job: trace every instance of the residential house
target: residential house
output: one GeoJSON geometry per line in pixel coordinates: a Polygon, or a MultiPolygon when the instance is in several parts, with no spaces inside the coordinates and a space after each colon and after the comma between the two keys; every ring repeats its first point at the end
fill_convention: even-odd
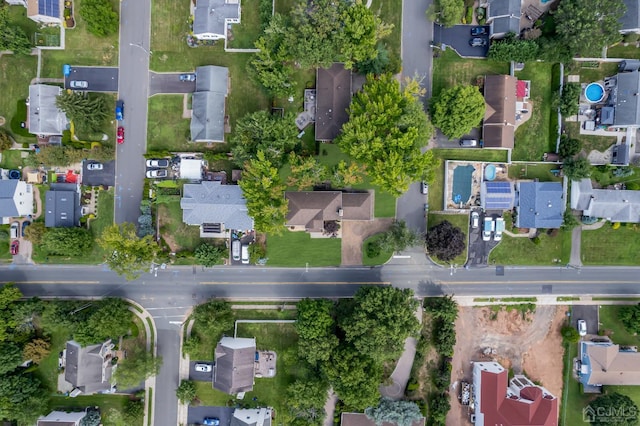
{"type": "Polygon", "coordinates": [[[56,106],[56,97],[62,94],[63,89],[61,87],[42,84],[29,85],[29,98],[27,102],[28,111],[27,116],[28,120],[27,125],[30,133],[40,136],[62,135],[64,131],[69,128],[69,121],[63,111],[56,106]]]}
{"type": "Polygon", "coordinates": [[[352,76],[351,71],[345,68],[343,63],[335,63],[328,69],[318,68],[316,76],[316,93],[315,138],[319,141],[333,141],[340,133],[343,125],[347,122],[349,118],[347,110],[350,104],[352,95],[352,76]]]}
{"type": "Polygon", "coordinates": [[[237,409],[233,412],[233,416],[231,420],[230,426],[271,426],[272,414],[272,408],[254,408],[252,409],[237,409]]]}
{"type": "Polygon", "coordinates": [[[611,160],[610,164],[620,166],[629,166],[630,150],[630,145],[626,143],[616,144],[612,149],[611,160]]]}
{"type": "Polygon", "coordinates": [[[513,208],[515,199],[514,183],[506,181],[483,181],[481,187],[481,206],[483,210],[509,210],[513,208]]]}
{"type": "Polygon", "coordinates": [[[215,351],[215,361],[213,375],[213,388],[217,389],[226,393],[233,395],[250,391],[253,389],[256,358],[256,343],[254,338],[241,338],[223,337],[217,345],[215,351]]]}
{"type": "Polygon", "coordinates": [[[195,8],[193,12],[193,33],[195,38],[202,40],[211,40],[226,39],[227,35],[227,30],[232,23],[239,23],[241,16],[241,8],[239,0],[197,0],[195,8]]]}
{"type": "Polygon", "coordinates": [[[579,351],[580,369],[578,373],[579,379],[585,388],[585,392],[592,392],[604,385],[640,385],[640,355],[635,348],[623,347],[610,341],[604,342],[581,341],[579,345],[579,351]]]}
{"type": "Polygon", "coordinates": [[[215,142],[220,143],[224,142],[225,126],[226,115],[225,117],[226,100],[229,90],[229,75],[228,68],[216,66],[203,66],[196,69],[197,78],[195,91],[192,96],[192,114],[190,128],[191,140],[195,142],[215,142]]]}
{"type": "Polygon", "coordinates": [[[2,223],[9,223],[10,218],[15,217],[22,217],[34,214],[34,204],[33,185],[17,179],[11,179],[9,180],[0,180],[0,218],[2,223]]]}
{"type": "Polygon", "coordinates": [[[622,33],[640,33],[640,0],[623,0],[626,7],[625,13],[620,17],[619,21],[622,25],[620,31],[622,33]]]}
{"type": "Polygon", "coordinates": [[[485,148],[498,148],[513,149],[514,145],[514,137],[516,122],[516,90],[518,81],[516,77],[507,75],[486,75],[484,85],[484,95],[486,106],[483,127],[483,133],[482,138],[485,148]]]}
{"type": "Polygon", "coordinates": [[[71,227],[78,226],[81,216],[81,208],[79,194],[79,188],[78,184],[61,183],[52,183],[50,190],[45,193],[45,227],[71,227]]]}
{"type": "Polygon", "coordinates": [[[482,4],[487,8],[487,22],[490,26],[490,37],[498,39],[503,37],[510,33],[520,34],[521,0],[489,0],[482,4]]]}
{"type": "Polygon", "coordinates": [[[102,343],[82,347],[79,343],[72,341],[66,342],[65,357],[65,380],[72,385],[74,389],[71,395],[76,396],[81,393],[85,394],[102,393],[106,393],[112,390],[111,378],[112,378],[113,367],[112,363],[113,355],[112,349],[116,346],[109,340],[102,343]]]}
{"type": "MultiPolygon", "coordinates": [[[[380,425],[378,425],[365,414],[363,413],[347,413],[343,412],[341,415],[341,421],[340,426],[396,426],[395,423],[388,422],[384,422],[380,425]]],[[[424,417],[419,420],[414,421],[411,426],[425,426],[425,419],[424,417]]]]}
{"type": "Polygon", "coordinates": [[[82,420],[86,416],[86,412],[73,412],[53,411],[46,416],[40,417],[37,421],[37,426],[80,426],[82,420]]]}
{"type": "Polygon", "coordinates": [[[523,375],[516,375],[509,381],[508,371],[496,362],[474,362],[473,367],[473,389],[475,401],[475,426],[524,426],[528,425],[545,426],[556,426],[558,422],[558,399],[543,387],[535,384],[523,375]]]}
{"type": "Polygon", "coordinates": [[[304,231],[317,234],[323,234],[326,222],[331,221],[366,220],[374,220],[374,192],[349,193],[338,191],[300,191],[298,192],[285,192],[285,197],[288,202],[288,212],[286,218],[286,226],[293,231],[304,231]]]}
{"type": "Polygon", "coordinates": [[[204,181],[198,184],[185,184],[183,188],[183,197],[180,203],[183,213],[183,222],[188,225],[200,226],[200,237],[220,237],[225,236],[225,231],[231,229],[246,231],[253,229],[253,220],[248,214],[246,202],[240,187],[236,185],[223,185],[218,181],[204,181]]]}
{"type": "Polygon", "coordinates": [[[640,223],[640,190],[593,189],[591,180],[587,178],[579,181],[572,182],[571,189],[571,197],[570,204],[572,209],[582,211],[583,216],[594,218],[602,218],[612,222],[635,223],[640,223]]]}
{"type": "MultiPolygon", "coordinates": [[[[634,71],[618,73],[615,77],[607,79],[605,84],[609,89],[609,97],[607,101],[608,105],[613,108],[613,115],[612,120],[601,118],[602,124],[611,124],[617,127],[640,127],[640,95],[640,71],[634,69],[634,71]]],[[[601,109],[608,112],[607,106],[601,109]]]]}
{"type": "Polygon", "coordinates": [[[516,227],[523,228],[544,228],[553,229],[560,228],[563,222],[563,215],[566,202],[562,183],[558,182],[542,182],[520,181],[516,183],[516,227]]]}

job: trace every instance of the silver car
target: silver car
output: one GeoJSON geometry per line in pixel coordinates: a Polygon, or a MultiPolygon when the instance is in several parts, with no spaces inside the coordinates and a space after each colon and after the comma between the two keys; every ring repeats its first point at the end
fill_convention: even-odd
{"type": "Polygon", "coordinates": [[[169,175],[168,174],[167,170],[163,169],[159,169],[155,170],[148,170],[146,173],[146,177],[149,178],[165,178],[169,175]]]}
{"type": "Polygon", "coordinates": [[[151,159],[146,161],[146,166],[152,168],[150,167],[159,168],[165,168],[169,166],[169,160],[165,159],[151,159]]]}
{"type": "Polygon", "coordinates": [[[87,170],[103,170],[103,165],[104,164],[95,162],[93,163],[89,163],[87,166],[87,170]]]}
{"type": "Polygon", "coordinates": [[[88,82],[86,81],[74,80],[70,82],[70,88],[75,89],[84,89],[88,88],[88,82]]]}
{"type": "Polygon", "coordinates": [[[200,363],[196,363],[194,368],[195,368],[196,371],[201,372],[211,372],[212,370],[212,369],[211,365],[207,364],[200,363]]]}

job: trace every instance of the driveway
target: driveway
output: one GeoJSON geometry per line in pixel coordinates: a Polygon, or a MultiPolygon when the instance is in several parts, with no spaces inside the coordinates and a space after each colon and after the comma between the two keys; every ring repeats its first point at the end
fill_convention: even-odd
{"type": "Polygon", "coordinates": [[[475,26],[469,25],[458,25],[447,28],[437,24],[434,24],[434,34],[433,39],[435,44],[445,44],[452,47],[461,56],[466,57],[485,58],[487,55],[489,47],[489,38],[488,40],[489,27],[485,25],[487,35],[481,36],[480,37],[487,41],[487,45],[483,47],[473,47],[469,45],[469,41],[472,37],[469,31],[475,26]]]}
{"type": "Polygon", "coordinates": [[[98,67],[76,66],[72,66],[69,77],[65,77],[65,88],[68,89],[70,81],[74,80],[79,81],[88,81],[88,86],[87,91],[96,92],[118,92],[119,70],[117,67],[98,67]]]}
{"type": "Polygon", "coordinates": [[[398,200],[396,204],[396,215],[399,220],[404,220],[409,228],[421,234],[426,233],[426,224],[424,204],[428,202],[427,195],[421,193],[421,182],[414,182],[409,188],[398,200]]]}
{"type": "Polygon", "coordinates": [[[179,76],[184,73],[158,73],[151,71],[149,73],[149,96],[152,96],[156,94],[176,94],[193,93],[195,90],[195,82],[180,81],[179,76]]]}
{"type": "Polygon", "coordinates": [[[88,161],[83,162],[82,177],[82,184],[88,186],[114,186],[115,182],[115,161],[103,162],[103,170],[87,170],[88,161]]]}
{"type": "Polygon", "coordinates": [[[432,0],[403,0],[402,8],[402,73],[403,77],[417,77],[422,80],[422,85],[426,90],[425,100],[429,99],[431,95],[431,90],[432,80],[431,76],[433,53],[431,46],[431,42],[433,38],[433,26],[426,16],[426,11],[432,2],[432,0]]]}
{"type": "Polygon", "coordinates": [[[202,406],[198,407],[189,407],[188,412],[188,425],[201,425],[204,418],[207,417],[215,417],[219,418],[221,426],[225,426],[230,425],[234,409],[235,408],[212,406],[202,406]]]}
{"type": "Polygon", "coordinates": [[[341,266],[351,266],[362,265],[362,245],[365,239],[373,235],[386,230],[391,225],[392,219],[388,218],[376,219],[373,221],[342,221],[342,242],[341,246],[342,258],[341,266]]]}
{"type": "Polygon", "coordinates": [[[189,380],[207,382],[212,383],[213,370],[213,366],[211,361],[190,361],[189,366],[189,380]],[[199,372],[195,370],[195,363],[202,364],[212,365],[212,371],[208,372],[199,372]]]}
{"type": "MultiPolygon", "coordinates": [[[[489,241],[482,241],[482,231],[484,220],[484,218],[487,214],[478,209],[480,216],[479,225],[476,229],[472,228],[470,222],[468,224],[469,228],[468,257],[465,267],[483,267],[488,265],[488,257],[492,249],[500,243],[495,241],[494,242],[493,238],[489,241]]],[[[501,212],[488,212],[489,216],[494,218],[501,217],[501,212]]]]}
{"type": "Polygon", "coordinates": [[[599,316],[598,305],[573,305],[572,310],[571,325],[577,328],[577,324],[578,320],[585,320],[587,325],[587,335],[597,335],[599,326],[599,316]]]}

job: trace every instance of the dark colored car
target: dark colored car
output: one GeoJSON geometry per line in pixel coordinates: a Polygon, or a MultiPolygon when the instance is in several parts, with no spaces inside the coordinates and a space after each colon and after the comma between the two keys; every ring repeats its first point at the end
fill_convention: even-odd
{"type": "Polygon", "coordinates": [[[482,38],[477,37],[469,40],[469,42],[470,46],[475,47],[479,47],[486,46],[487,44],[487,40],[482,38]]]}
{"type": "Polygon", "coordinates": [[[124,128],[120,126],[117,129],[117,143],[119,144],[123,144],[124,142],[124,128]]]}
{"type": "Polygon", "coordinates": [[[485,27],[479,26],[478,27],[474,27],[470,29],[471,36],[477,36],[486,35],[487,33],[487,31],[485,27]]]}
{"type": "Polygon", "coordinates": [[[12,255],[17,255],[19,252],[19,242],[18,240],[14,240],[11,244],[10,248],[11,254],[12,255]]]}
{"type": "Polygon", "coordinates": [[[116,103],[115,113],[117,122],[118,121],[122,121],[124,117],[124,103],[122,100],[118,100],[116,103]]]}
{"type": "Polygon", "coordinates": [[[25,231],[27,227],[32,223],[28,221],[24,221],[22,224],[22,231],[21,233],[23,238],[25,235],[25,231]]]}
{"type": "Polygon", "coordinates": [[[180,81],[187,82],[192,82],[196,80],[196,74],[192,73],[186,73],[184,74],[180,74],[179,79],[180,81]]]}

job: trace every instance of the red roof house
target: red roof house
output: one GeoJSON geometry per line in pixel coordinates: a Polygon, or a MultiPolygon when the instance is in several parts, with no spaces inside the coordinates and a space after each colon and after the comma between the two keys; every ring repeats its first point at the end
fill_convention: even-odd
{"type": "Polygon", "coordinates": [[[475,399],[475,426],[558,426],[558,399],[543,387],[536,385],[523,375],[516,375],[509,382],[507,370],[498,363],[494,362],[475,362],[473,370],[473,375],[475,399]]]}

